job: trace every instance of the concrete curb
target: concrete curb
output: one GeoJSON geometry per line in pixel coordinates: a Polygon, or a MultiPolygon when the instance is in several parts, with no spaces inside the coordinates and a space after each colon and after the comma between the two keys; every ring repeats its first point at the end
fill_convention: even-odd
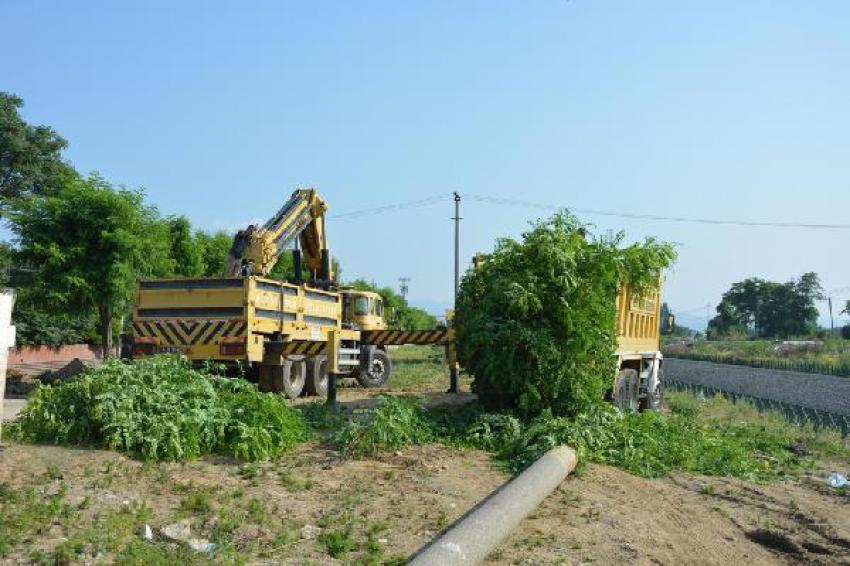
{"type": "Polygon", "coordinates": [[[476,564],[480,562],[513,531],[520,522],[533,511],[575,468],[577,461],[576,453],[570,447],[562,446],[550,450],[516,478],[502,486],[460,518],[442,534],[412,556],[409,564],[416,566],[446,566],[476,564]]]}

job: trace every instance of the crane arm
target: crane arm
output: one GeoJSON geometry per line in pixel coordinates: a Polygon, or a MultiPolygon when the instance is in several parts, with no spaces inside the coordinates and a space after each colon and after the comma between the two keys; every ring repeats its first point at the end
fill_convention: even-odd
{"type": "MultiPolygon", "coordinates": [[[[251,224],[247,229],[236,232],[227,263],[227,274],[231,276],[238,275],[245,272],[248,265],[252,266],[251,272],[263,276],[269,274],[283,252],[297,239],[304,257],[304,262],[313,277],[318,279],[329,263],[325,227],[325,216],[328,206],[315,189],[296,189],[288,201],[260,229],[251,224]]],[[[330,279],[330,274],[326,272],[324,279],[330,279]]]]}

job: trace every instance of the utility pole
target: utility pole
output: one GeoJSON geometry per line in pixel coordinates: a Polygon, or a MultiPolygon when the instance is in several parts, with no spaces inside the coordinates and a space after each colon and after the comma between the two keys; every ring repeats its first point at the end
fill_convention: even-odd
{"type": "Polygon", "coordinates": [[[828,298],[828,304],[830,319],[831,332],[831,336],[834,337],[835,332],[834,331],[833,308],[832,303],[832,298],[830,295],[828,298]]]}
{"type": "Polygon", "coordinates": [[[400,285],[400,292],[403,302],[407,304],[406,296],[409,289],[408,284],[412,279],[409,277],[399,277],[400,285]]]}
{"type": "MultiPolygon", "coordinates": [[[[453,218],[455,227],[454,250],[454,301],[453,307],[456,308],[459,284],[459,271],[460,267],[459,258],[459,223],[461,219],[459,212],[460,202],[461,198],[458,192],[454,192],[455,213],[453,218]]],[[[456,348],[453,337],[447,347],[447,355],[450,368],[450,385],[448,393],[459,393],[459,367],[456,356],[456,348]]],[[[452,315],[447,322],[451,327],[454,324],[452,315]]],[[[449,336],[454,336],[452,332],[449,336]]]]}
{"type": "Polygon", "coordinates": [[[459,223],[461,219],[459,215],[459,210],[461,198],[457,192],[454,192],[455,216],[453,217],[455,229],[454,244],[454,301],[456,306],[459,284],[459,223]]]}

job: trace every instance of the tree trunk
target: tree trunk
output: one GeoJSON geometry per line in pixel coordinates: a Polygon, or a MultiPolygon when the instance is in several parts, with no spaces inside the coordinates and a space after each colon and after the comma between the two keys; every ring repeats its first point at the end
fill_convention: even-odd
{"type": "Polygon", "coordinates": [[[103,360],[108,359],[112,353],[112,313],[111,308],[107,303],[99,306],[100,318],[100,323],[101,343],[103,350],[103,360]]]}

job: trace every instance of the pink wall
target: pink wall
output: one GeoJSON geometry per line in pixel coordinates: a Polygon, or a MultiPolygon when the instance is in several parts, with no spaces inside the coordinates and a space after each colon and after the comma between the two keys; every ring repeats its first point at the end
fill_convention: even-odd
{"type": "Polygon", "coordinates": [[[69,361],[77,358],[81,360],[101,359],[101,348],[85,344],[76,344],[74,345],[67,345],[57,348],[47,346],[27,347],[13,348],[9,350],[8,361],[9,368],[12,369],[16,366],[32,364],[38,364],[59,361],[69,361]]]}

